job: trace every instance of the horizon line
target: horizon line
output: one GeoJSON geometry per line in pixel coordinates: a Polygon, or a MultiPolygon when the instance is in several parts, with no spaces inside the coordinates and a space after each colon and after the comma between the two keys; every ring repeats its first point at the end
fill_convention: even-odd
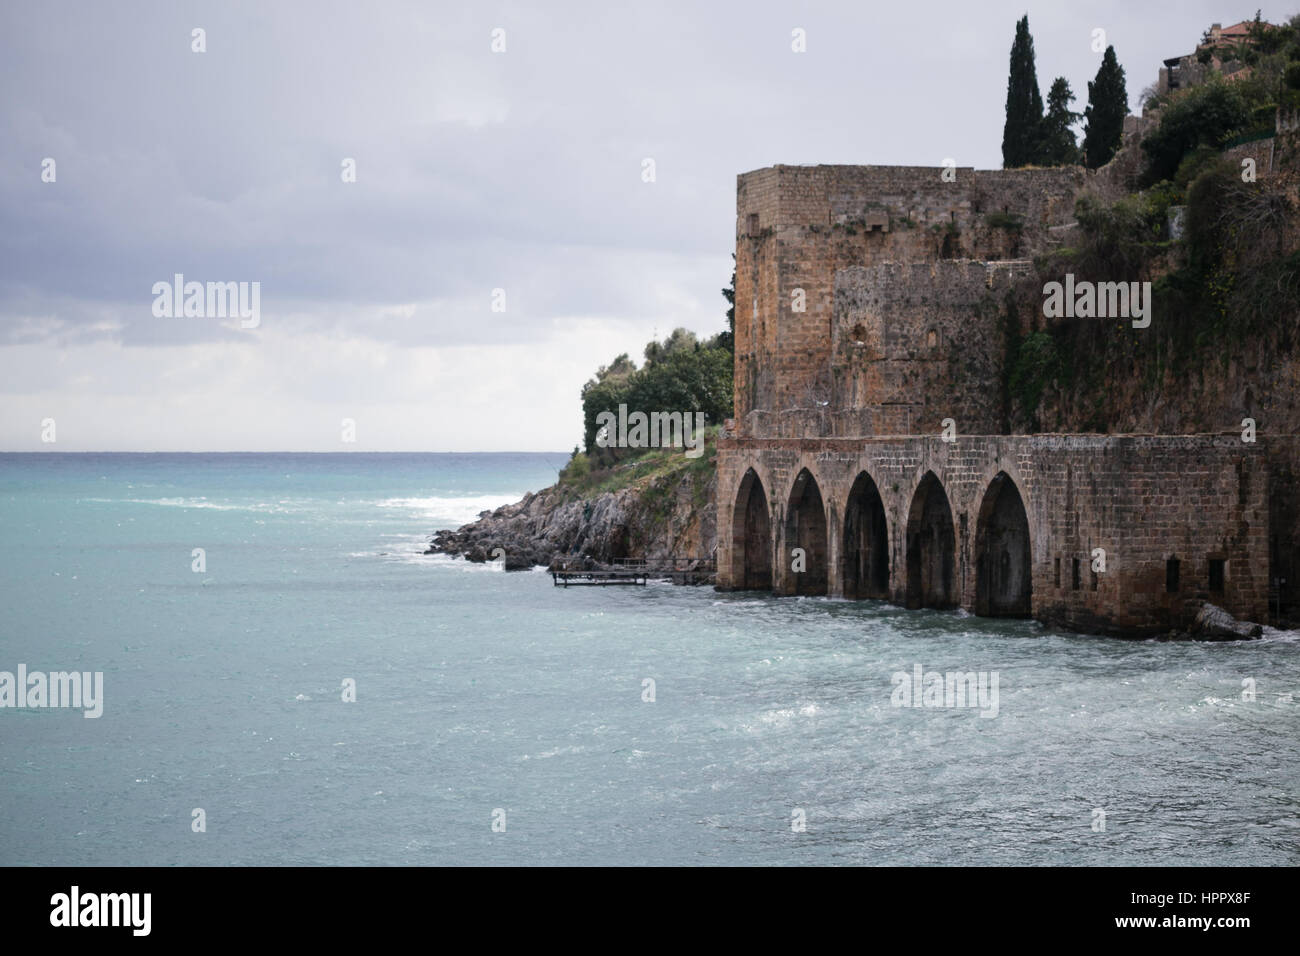
{"type": "Polygon", "coordinates": [[[96,449],[72,451],[62,450],[18,450],[0,449],[0,455],[35,454],[112,454],[135,455],[172,454],[242,455],[275,454],[392,454],[475,454],[479,455],[496,454],[560,454],[571,455],[572,451],[544,451],[510,450],[493,451],[427,450],[375,450],[333,451],[283,449],[274,451],[234,450],[112,450],[96,449]]]}

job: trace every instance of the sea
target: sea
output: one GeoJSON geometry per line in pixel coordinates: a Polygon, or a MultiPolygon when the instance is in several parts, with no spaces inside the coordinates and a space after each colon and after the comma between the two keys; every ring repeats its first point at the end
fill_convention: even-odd
{"type": "Polygon", "coordinates": [[[1300,862],[1300,634],[1270,630],[1260,641],[1210,644],[1120,640],[956,612],[906,611],[882,602],[778,597],[652,582],[646,587],[557,588],[543,569],[519,572],[422,553],[431,534],[552,483],[567,454],[10,454],[0,455],[1,672],[103,674],[98,707],[18,706],[17,688],[0,711],[0,865],[1294,865],[1300,862]]]}

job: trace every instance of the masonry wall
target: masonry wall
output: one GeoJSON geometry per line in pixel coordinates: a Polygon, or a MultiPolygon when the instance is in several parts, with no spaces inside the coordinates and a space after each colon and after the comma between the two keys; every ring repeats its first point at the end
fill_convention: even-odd
{"type": "Polygon", "coordinates": [[[1222,156],[1240,169],[1243,160],[1249,158],[1255,161],[1254,175],[1261,177],[1273,172],[1275,167],[1276,145],[1276,137],[1270,136],[1263,139],[1255,140],[1234,146],[1223,151],[1222,156]]]}
{"type": "Polygon", "coordinates": [[[878,488],[887,517],[890,597],[898,604],[907,601],[907,537],[909,512],[923,477],[932,472],[943,488],[952,510],[955,580],[961,607],[977,609],[975,544],[984,497],[999,472],[1013,481],[1023,500],[1029,527],[1033,617],[1076,629],[1128,635],[1152,634],[1187,625],[1190,601],[1209,600],[1248,620],[1267,618],[1269,506],[1263,464],[1265,444],[1245,445],[1238,436],[960,436],[954,444],[935,438],[799,439],[730,438],[719,442],[718,579],[720,588],[734,587],[740,579],[732,547],[739,484],[751,468],[760,480],[769,507],[774,591],[794,594],[798,587],[787,538],[787,511],[800,474],[806,468],[825,505],[827,582],[831,596],[843,595],[840,562],[849,492],[864,470],[878,488]],[[1223,590],[1210,589],[1210,560],[1223,561],[1223,590]],[[1092,575],[1093,550],[1106,551],[1106,572],[1092,575]],[[1179,587],[1167,589],[1170,558],[1179,561],[1179,587]],[[1074,588],[1074,561],[1081,562],[1080,587],[1074,588]]]}
{"type": "MultiPolygon", "coordinates": [[[[844,356],[836,356],[836,277],[845,269],[869,269],[889,263],[926,263],[944,260],[1012,260],[1049,242],[1050,232],[1071,222],[1075,197],[1088,180],[1084,171],[1074,167],[1003,172],[953,168],[948,182],[943,167],[775,166],[738,177],[735,415],[741,435],[845,435],[865,426],[824,421],[818,409],[878,409],[868,420],[871,433],[906,433],[910,426],[907,411],[892,407],[860,377],[855,382],[851,407],[837,401],[834,365],[844,366],[844,356]],[[811,415],[789,415],[795,409],[811,415]]],[[[970,284],[964,297],[942,296],[929,303],[921,293],[912,301],[917,310],[932,313],[914,320],[948,323],[970,316],[987,291],[970,284]]],[[[934,283],[937,293],[946,285],[940,276],[934,283]]]]}
{"type": "Polygon", "coordinates": [[[816,592],[886,595],[898,604],[955,604],[977,611],[1002,609],[1093,632],[1152,634],[1185,626],[1200,601],[1211,600],[1243,619],[1268,620],[1269,591],[1300,599],[1300,559],[1293,545],[1300,517],[1296,449],[1244,444],[1239,436],[1009,435],[1002,386],[1007,345],[1000,304],[1032,270],[1031,256],[1064,241],[1072,228],[1075,199],[1085,190],[1113,198],[1134,176],[1142,120],[1126,130],[1126,147],[1108,167],[984,171],[917,167],[773,166],[738,178],[735,421],[719,445],[718,580],[723,589],[765,578],[781,594],[816,592]],[[761,485],[768,520],[761,536],[751,526],[760,503],[741,482],[751,469],[761,485]],[[865,474],[881,503],[848,507],[852,487],[865,474]],[[760,537],[768,542],[760,573],[735,565],[760,537]],[[1023,500],[1026,531],[999,526],[985,541],[980,529],[1018,513],[1023,500]],[[799,573],[791,566],[795,546],[817,567],[799,573]],[[945,418],[954,420],[957,442],[939,439],[945,418]],[[1105,550],[1106,571],[1092,573],[1095,549],[1105,550]],[[888,554],[887,586],[879,575],[888,554]]]}
{"type": "Polygon", "coordinates": [[[994,264],[964,260],[844,268],[835,276],[831,347],[831,405],[837,415],[829,435],[938,434],[948,418],[963,432],[990,434],[1006,431],[1001,388],[1008,342],[998,303],[1011,282],[1032,272],[1032,263],[1021,259],[994,264]]]}

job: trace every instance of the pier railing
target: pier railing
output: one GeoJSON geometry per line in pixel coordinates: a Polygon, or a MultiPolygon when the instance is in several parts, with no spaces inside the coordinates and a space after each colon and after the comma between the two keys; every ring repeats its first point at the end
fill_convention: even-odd
{"type": "Polygon", "coordinates": [[[612,567],[625,569],[639,569],[659,573],[682,572],[689,571],[716,572],[716,559],[709,557],[675,557],[651,562],[640,558],[618,558],[609,563],[612,567]]]}
{"type": "Polygon", "coordinates": [[[711,557],[675,557],[652,562],[637,558],[622,558],[591,568],[567,568],[562,565],[551,570],[554,585],[566,587],[573,586],[645,585],[650,578],[667,579],[679,584],[696,584],[709,583],[716,573],[716,560],[711,557]]]}

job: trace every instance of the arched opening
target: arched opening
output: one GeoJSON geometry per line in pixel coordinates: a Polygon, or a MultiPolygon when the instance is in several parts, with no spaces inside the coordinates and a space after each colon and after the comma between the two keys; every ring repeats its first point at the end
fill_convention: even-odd
{"type": "Polygon", "coordinates": [[[887,525],[884,506],[876,484],[866,472],[862,472],[856,480],[850,492],[845,512],[844,537],[841,561],[841,578],[844,595],[847,599],[885,598],[889,596],[889,575],[887,525]]]}
{"type": "Polygon", "coordinates": [[[954,580],[955,538],[951,508],[945,491],[933,472],[927,472],[918,486],[910,507],[906,534],[907,586],[907,608],[951,608],[959,604],[954,580]]]}
{"type": "Polygon", "coordinates": [[[827,529],[823,500],[816,480],[807,469],[802,469],[795,479],[787,509],[785,542],[788,552],[782,559],[790,562],[793,583],[792,592],[797,595],[826,595],[828,582],[827,566],[828,552],[827,529]],[[802,549],[802,555],[796,555],[794,548],[802,549]]]}
{"type": "Polygon", "coordinates": [[[737,590],[770,590],[772,586],[772,569],[771,562],[772,544],[768,501],[760,480],[751,467],[742,479],[733,514],[733,577],[737,590]]]}
{"type": "Polygon", "coordinates": [[[1027,617],[1031,615],[1032,565],[1028,519],[1023,500],[1015,484],[1006,473],[1000,472],[992,481],[985,493],[979,514],[976,533],[976,614],[1003,617],[1027,617]]]}

